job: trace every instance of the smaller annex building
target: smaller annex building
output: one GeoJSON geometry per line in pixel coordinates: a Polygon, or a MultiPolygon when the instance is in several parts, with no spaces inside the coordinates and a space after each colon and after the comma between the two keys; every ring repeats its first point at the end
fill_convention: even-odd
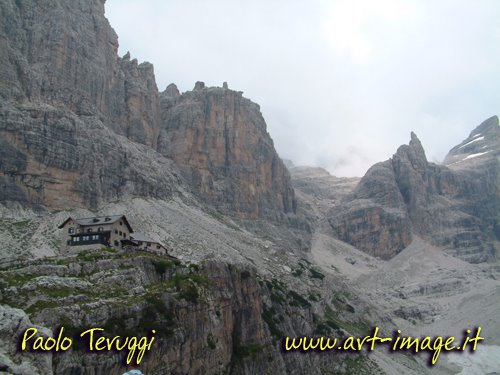
{"type": "Polygon", "coordinates": [[[159,242],[150,238],[143,234],[134,232],[125,215],[112,215],[86,218],[67,218],[58,228],[62,229],[63,243],[63,249],[67,252],[77,252],[94,249],[99,246],[104,246],[117,249],[130,248],[158,253],[163,255],[168,253],[167,248],[159,242]]]}
{"type": "Polygon", "coordinates": [[[154,252],[160,255],[168,254],[167,248],[161,243],[153,239],[142,233],[135,232],[131,234],[130,245],[136,249],[145,251],[154,252]]]}

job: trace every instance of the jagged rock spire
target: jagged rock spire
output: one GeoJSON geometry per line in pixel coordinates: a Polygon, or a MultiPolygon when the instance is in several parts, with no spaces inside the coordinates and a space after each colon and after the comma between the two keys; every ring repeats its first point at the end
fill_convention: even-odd
{"type": "Polygon", "coordinates": [[[205,88],[205,83],[201,81],[197,81],[195,84],[193,91],[197,90],[201,90],[205,88]]]}
{"type": "Polygon", "coordinates": [[[164,92],[164,94],[168,97],[175,97],[180,96],[180,91],[179,91],[177,86],[173,83],[172,83],[168,85],[164,92]]]}

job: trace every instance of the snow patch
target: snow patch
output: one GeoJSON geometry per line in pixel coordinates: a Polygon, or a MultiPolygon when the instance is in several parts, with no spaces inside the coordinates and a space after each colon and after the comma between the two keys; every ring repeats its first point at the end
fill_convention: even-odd
{"type": "Polygon", "coordinates": [[[446,164],[449,166],[464,162],[465,160],[477,157],[488,153],[490,151],[486,151],[484,152],[468,155],[462,159],[459,160],[449,164],[446,164]]]}
{"type": "Polygon", "coordinates": [[[484,138],[484,136],[480,136],[482,137],[476,138],[463,145],[459,147],[459,149],[464,147],[477,141],[485,139],[484,138]]]}
{"type": "Polygon", "coordinates": [[[477,157],[485,154],[489,152],[490,151],[485,151],[487,152],[478,153],[469,155],[462,160],[465,160],[477,157]]]}

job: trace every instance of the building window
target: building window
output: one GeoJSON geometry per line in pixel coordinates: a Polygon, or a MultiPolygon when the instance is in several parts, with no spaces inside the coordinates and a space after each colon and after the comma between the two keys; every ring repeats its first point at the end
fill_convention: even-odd
{"type": "Polygon", "coordinates": [[[121,220],[120,222],[120,226],[123,225],[121,220]]]}
{"type": "Polygon", "coordinates": [[[123,237],[126,238],[126,234],[127,233],[123,232],[123,237]]]}
{"type": "Polygon", "coordinates": [[[74,237],[73,240],[73,242],[79,242],[80,238],[78,237],[74,237]]]}
{"type": "Polygon", "coordinates": [[[68,233],[72,234],[73,232],[74,234],[74,228],[73,227],[69,227],[68,229],[68,233]]]}
{"type": "Polygon", "coordinates": [[[121,236],[122,235],[122,231],[119,231],[119,235],[121,236]]]}
{"type": "Polygon", "coordinates": [[[119,246],[119,242],[116,240],[115,239],[114,244],[115,246],[119,246]]]}
{"type": "Polygon", "coordinates": [[[82,229],[80,228],[78,228],[77,232],[80,233],[82,232],[82,229]]]}
{"type": "Polygon", "coordinates": [[[149,243],[148,241],[147,246],[150,247],[151,245],[150,241],[149,243]]]}
{"type": "Polygon", "coordinates": [[[118,232],[115,228],[115,232],[114,230],[115,234],[118,234],[118,232]]]}
{"type": "Polygon", "coordinates": [[[103,227],[99,227],[98,230],[98,232],[102,232],[103,231],[103,227]]]}
{"type": "Polygon", "coordinates": [[[89,233],[93,232],[92,231],[92,228],[88,228],[87,231],[89,233]]]}
{"type": "Polygon", "coordinates": [[[159,249],[160,249],[160,245],[156,245],[156,248],[159,249]]]}
{"type": "Polygon", "coordinates": [[[71,240],[68,240],[67,243],[67,245],[70,245],[71,244],[71,240]]]}

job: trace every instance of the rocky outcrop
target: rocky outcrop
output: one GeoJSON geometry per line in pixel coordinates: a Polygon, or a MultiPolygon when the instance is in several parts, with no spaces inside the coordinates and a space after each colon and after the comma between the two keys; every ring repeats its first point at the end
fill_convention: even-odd
{"type": "Polygon", "coordinates": [[[52,374],[52,353],[45,353],[43,356],[38,353],[26,352],[22,353],[18,348],[19,338],[23,335],[25,330],[32,327],[38,329],[43,336],[52,336],[52,332],[44,327],[33,325],[29,318],[23,310],[13,308],[6,305],[0,304],[0,372],[4,374],[34,375],[41,374],[52,374]]]}
{"type": "Polygon", "coordinates": [[[168,97],[170,98],[180,96],[180,92],[177,87],[174,83],[170,83],[162,94],[164,97],[168,97]]]}
{"type": "MultiPolygon", "coordinates": [[[[259,278],[253,269],[210,262],[197,266],[187,266],[177,261],[146,254],[132,253],[126,254],[98,251],[83,253],[76,257],[18,263],[15,270],[0,270],[1,302],[28,310],[33,324],[42,324],[57,333],[62,325],[65,335],[74,338],[72,349],[66,352],[53,353],[52,368],[45,368],[44,374],[103,374],[118,375],[124,372],[123,358],[127,352],[89,352],[79,335],[83,330],[101,326],[110,337],[130,335],[142,337],[156,330],[154,346],[144,357],[140,367],[146,374],[216,374],[227,373],[244,375],[269,373],[276,374],[321,374],[328,370],[338,373],[349,373],[355,369],[347,356],[339,353],[335,355],[292,353],[282,351],[280,342],[284,336],[297,337],[317,335],[342,335],[345,328],[360,333],[369,329],[362,318],[367,310],[355,301],[345,302],[343,295],[329,296],[327,302],[322,302],[318,293],[314,299],[299,289],[292,290],[279,280],[259,278]]],[[[6,348],[15,351],[12,337],[18,337],[19,333],[16,329],[0,329],[0,340],[5,340],[6,348]]],[[[361,355],[355,364],[356,369],[375,370],[372,362],[361,355]]],[[[28,321],[21,311],[1,306],[0,311],[14,311],[28,321]]],[[[30,354],[18,353],[19,360],[28,361],[30,354]]],[[[50,367],[49,358],[38,355],[40,361],[46,360],[50,367]]]]}
{"type": "Polygon", "coordinates": [[[333,234],[340,239],[353,245],[371,255],[387,259],[393,256],[411,242],[411,226],[401,193],[398,187],[391,161],[387,161],[373,166],[360,181],[353,193],[344,198],[342,202],[334,207],[328,214],[328,220],[333,230],[333,234]]]}
{"type": "Polygon", "coordinates": [[[288,171],[274,149],[273,141],[266,130],[266,125],[258,105],[243,97],[242,93],[223,88],[206,88],[203,82],[197,82],[193,91],[187,92],[179,96],[171,85],[161,96],[162,125],[158,143],[158,152],[173,159],[180,168],[198,196],[227,213],[234,213],[244,218],[275,216],[276,212],[287,213],[295,212],[295,198],[288,171]]]}
{"type": "MultiPolygon", "coordinates": [[[[471,262],[481,262],[495,257],[493,241],[497,239],[499,196],[498,161],[496,157],[488,159],[482,168],[465,169],[461,167],[460,171],[428,162],[421,143],[413,132],[409,145],[401,146],[390,160],[377,164],[370,169],[360,182],[351,196],[347,197],[343,203],[333,208],[329,215],[329,221],[335,236],[373,255],[389,258],[395,255],[411,242],[413,234],[417,234],[444,248],[452,254],[471,262]]],[[[489,140],[487,144],[498,152],[498,144],[491,140],[497,135],[498,122],[489,119],[470,134],[472,138],[480,132],[484,132],[489,140]]],[[[453,149],[447,160],[454,160],[461,147],[460,145],[453,149]]],[[[462,144],[467,145],[470,140],[465,140],[462,144]]]]}

